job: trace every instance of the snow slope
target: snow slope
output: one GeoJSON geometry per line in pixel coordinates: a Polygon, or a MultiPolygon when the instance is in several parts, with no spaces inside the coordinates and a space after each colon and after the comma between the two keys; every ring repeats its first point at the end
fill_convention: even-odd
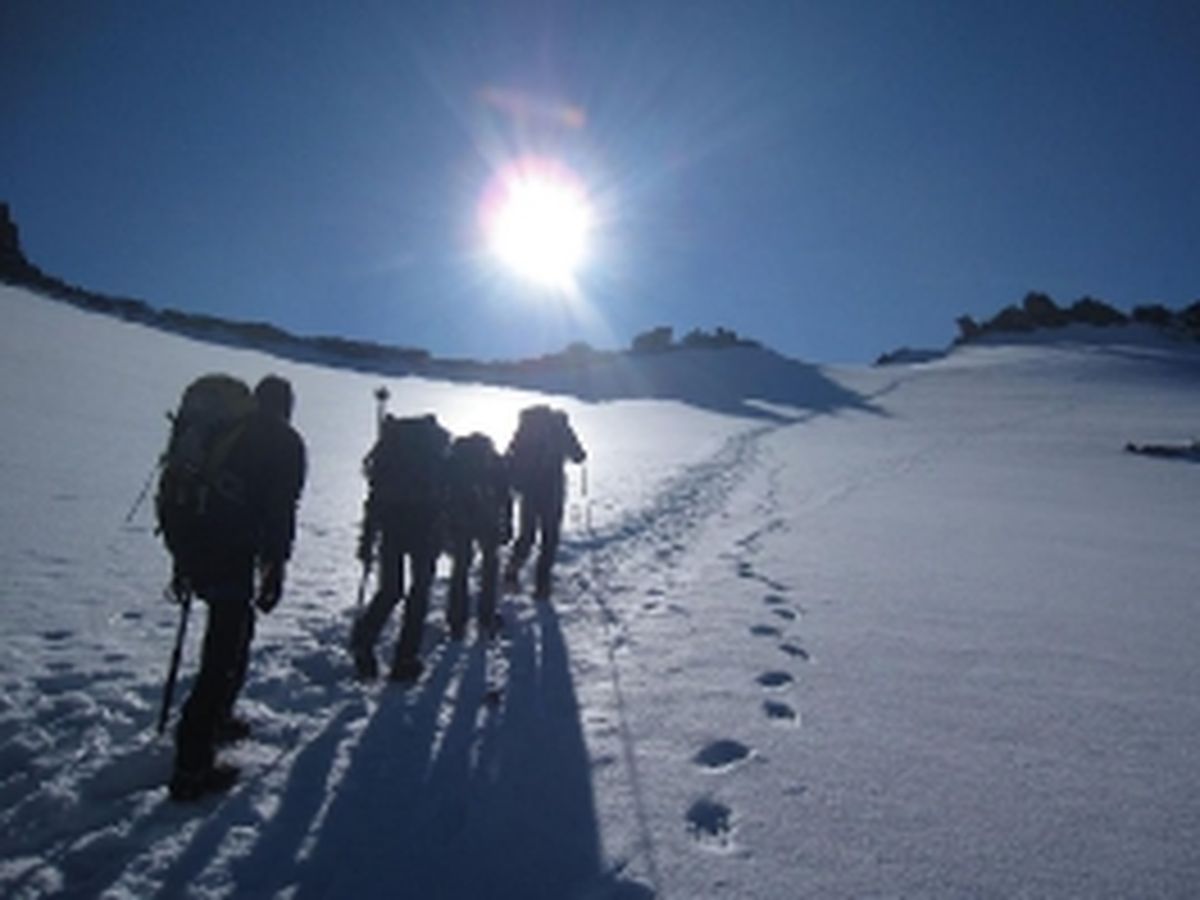
{"type": "MultiPolygon", "coordinates": [[[[1122,453],[1126,440],[1185,442],[1196,436],[1200,357],[1194,347],[1137,339],[971,347],[931,364],[808,372],[822,393],[807,404],[800,386],[724,380],[707,402],[678,389],[589,403],[559,395],[591,452],[585,496],[576,470],[554,606],[505,598],[506,636],[495,650],[444,641],[439,583],[427,643],[428,672],[415,688],[354,684],[344,649],[359,575],[353,552],[362,487],[358,466],[373,431],[375,378],[183,340],[0,287],[0,468],[3,643],[0,650],[0,892],[6,896],[568,897],[1191,896],[1200,882],[1200,813],[1194,800],[1200,715],[1196,533],[1200,466],[1122,453]],[[256,739],[229,752],[246,774],[231,796],[194,807],[174,806],[164,796],[172,745],[152,730],[178,612],[160,598],[168,567],[145,504],[125,521],[166,436],[165,413],[192,376],[220,369],[252,379],[273,370],[293,380],[312,465],[285,602],[260,624],[244,705],[256,739]],[[731,383],[750,400],[786,400],[781,416],[753,415],[730,395],[731,383]]],[[[412,379],[389,380],[394,411],[435,411],[456,433],[480,428],[506,441],[518,409],[540,393],[412,379]]],[[[179,698],[191,683],[201,616],[193,621],[179,698]]]]}

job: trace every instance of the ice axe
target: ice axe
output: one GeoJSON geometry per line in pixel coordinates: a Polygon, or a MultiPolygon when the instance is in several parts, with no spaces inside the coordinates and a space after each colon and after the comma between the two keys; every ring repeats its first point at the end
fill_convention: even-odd
{"type": "Polygon", "coordinates": [[[192,599],[191,587],[186,585],[176,589],[175,594],[180,604],[181,614],[163,695],[157,730],[160,735],[164,732],[172,703],[184,644],[192,599]]]}

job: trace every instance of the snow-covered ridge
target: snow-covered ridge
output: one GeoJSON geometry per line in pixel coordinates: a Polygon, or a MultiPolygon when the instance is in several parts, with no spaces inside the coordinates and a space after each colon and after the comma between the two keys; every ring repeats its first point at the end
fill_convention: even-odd
{"type": "Polygon", "coordinates": [[[297,336],[271,323],[234,320],[155,307],[141,300],[111,297],[66,283],[29,263],[21,250],[15,224],[9,220],[6,206],[0,203],[0,280],[84,310],[217,345],[257,351],[282,359],[393,377],[413,375],[444,380],[551,391],[590,401],[625,399],[673,399],[721,412],[758,417],[803,415],[837,408],[866,406],[867,401],[825,378],[820,370],[719,329],[712,335],[697,331],[675,345],[667,328],[667,346],[642,347],[640,335],[628,351],[597,350],[581,344],[537,358],[512,361],[485,361],[437,358],[427,350],[331,336],[297,336]]]}
{"type": "Polygon", "coordinates": [[[719,412],[756,417],[795,416],[841,408],[863,408],[870,402],[827,379],[817,368],[749,343],[717,348],[679,348],[663,353],[594,350],[579,347],[533,359],[507,362],[439,359],[425,351],[337,337],[299,337],[268,323],[233,321],[205,315],[155,309],[140,301],[105,297],[48,280],[33,279],[33,289],[45,297],[88,311],[215,345],[261,352],[280,359],[391,377],[410,375],[442,380],[538,390],[571,395],[583,400],[652,399],[678,400],[719,412]]]}

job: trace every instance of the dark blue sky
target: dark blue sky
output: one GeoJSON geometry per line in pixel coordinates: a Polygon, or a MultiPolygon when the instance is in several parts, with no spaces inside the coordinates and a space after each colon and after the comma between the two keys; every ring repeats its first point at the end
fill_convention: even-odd
{"type": "Polygon", "coordinates": [[[1066,303],[1088,293],[1125,307],[1151,300],[1178,307],[1200,298],[1200,8],[1196,2],[961,2],[779,2],[195,3],[5,0],[0,6],[0,196],[10,203],[32,261],[69,281],[165,306],[277,323],[301,334],[334,333],[426,348],[441,356],[514,357],[560,349],[572,339],[615,348],[652,325],[727,327],[812,361],[863,361],[901,345],[942,346],[952,338],[957,314],[986,316],[1037,288],[1066,303]],[[562,159],[587,182],[603,218],[581,286],[587,309],[569,307],[504,273],[481,252],[475,207],[493,168],[521,150],[562,159]],[[586,126],[516,118],[478,99],[489,86],[582,109],[586,126]]]}

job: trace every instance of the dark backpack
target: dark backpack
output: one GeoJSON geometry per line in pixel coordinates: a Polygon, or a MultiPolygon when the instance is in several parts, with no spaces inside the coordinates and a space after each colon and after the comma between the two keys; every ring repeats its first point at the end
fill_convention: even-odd
{"type": "Polygon", "coordinates": [[[565,453],[566,414],[545,405],[537,405],[521,410],[517,429],[508,452],[510,469],[513,485],[522,490],[534,487],[561,472],[565,453]]]}
{"type": "Polygon", "coordinates": [[[376,509],[389,507],[436,504],[440,493],[449,435],[438,423],[435,415],[399,418],[388,415],[382,423],[379,438],[363,463],[369,486],[369,505],[376,509]]]}
{"type": "Polygon", "coordinates": [[[505,463],[489,437],[480,432],[455,439],[451,447],[447,467],[447,484],[450,516],[455,524],[480,525],[485,523],[496,524],[510,506],[505,463]]]}
{"type": "Polygon", "coordinates": [[[231,452],[255,407],[253,395],[245,383],[229,375],[215,374],[201,377],[186,387],[177,411],[170,417],[172,423],[167,447],[163,455],[155,503],[159,530],[167,547],[185,573],[197,556],[217,541],[230,539],[246,528],[244,485],[242,478],[227,466],[231,452]]]}

